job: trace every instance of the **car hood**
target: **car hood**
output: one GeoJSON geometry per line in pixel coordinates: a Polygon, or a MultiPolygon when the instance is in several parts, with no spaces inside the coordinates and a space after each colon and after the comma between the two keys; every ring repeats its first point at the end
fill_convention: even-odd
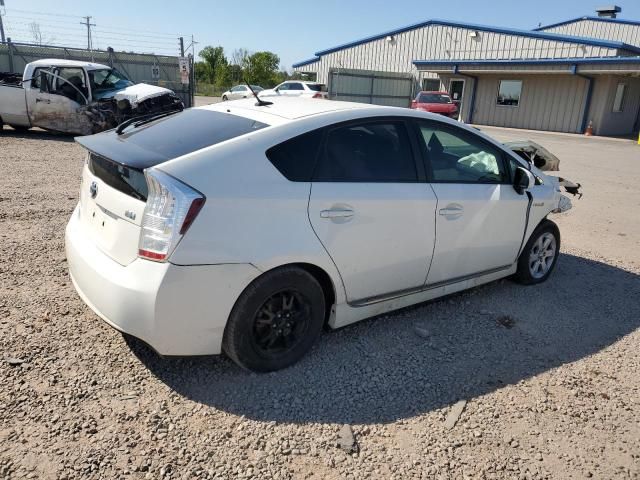
{"type": "Polygon", "coordinates": [[[535,142],[530,140],[517,140],[519,141],[506,142],[504,145],[535,166],[542,171],[559,171],[560,160],[558,158],[543,147],[535,142]]]}
{"type": "Polygon", "coordinates": [[[112,98],[116,100],[128,100],[134,109],[139,103],[148,99],[168,94],[174,94],[170,89],[142,83],[129,86],[123,89],[106,92],[99,97],[103,99],[108,98],[112,98]]]}
{"type": "Polygon", "coordinates": [[[438,113],[443,112],[451,112],[457,109],[456,105],[452,103],[453,104],[431,103],[418,103],[416,108],[426,110],[430,112],[438,113]]]}

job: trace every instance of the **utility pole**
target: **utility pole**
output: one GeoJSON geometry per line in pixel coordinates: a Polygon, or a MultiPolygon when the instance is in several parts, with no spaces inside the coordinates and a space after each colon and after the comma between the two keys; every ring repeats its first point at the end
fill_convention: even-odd
{"type": "MultiPolygon", "coordinates": [[[[195,45],[200,43],[194,40],[194,36],[192,33],[191,37],[191,41],[190,45],[185,49],[188,50],[191,48],[192,52],[192,55],[195,59],[195,45]]],[[[3,0],[0,0],[1,1],[3,0]]]]}
{"type": "MultiPolygon", "coordinates": [[[[0,38],[2,43],[5,43],[6,39],[5,40],[5,35],[2,17],[2,11],[0,11],[0,38]]],[[[4,0],[0,0],[0,7],[5,7],[4,0]]]]}
{"type": "Polygon", "coordinates": [[[89,23],[92,17],[88,16],[84,17],[85,18],[85,22],[80,22],[80,24],[85,25],[87,28],[87,50],[91,51],[92,49],[91,32],[91,28],[92,26],[96,26],[96,24],[89,23]]]}
{"type": "Polygon", "coordinates": [[[179,37],[180,51],[180,56],[183,57],[184,57],[184,41],[183,37],[179,37]]]}

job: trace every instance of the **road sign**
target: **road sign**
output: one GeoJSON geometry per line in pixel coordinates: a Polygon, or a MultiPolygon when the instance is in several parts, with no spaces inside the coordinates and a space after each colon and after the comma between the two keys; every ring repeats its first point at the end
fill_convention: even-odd
{"type": "Polygon", "coordinates": [[[152,79],[156,80],[160,79],[160,69],[159,65],[155,64],[153,66],[152,64],[151,71],[152,79]]]}
{"type": "Polygon", "coordinates": [[[187,57],[179,57],[179,67],[181,78],[181,83],[184,84],[189,84],[189,62],[187,57]]]}

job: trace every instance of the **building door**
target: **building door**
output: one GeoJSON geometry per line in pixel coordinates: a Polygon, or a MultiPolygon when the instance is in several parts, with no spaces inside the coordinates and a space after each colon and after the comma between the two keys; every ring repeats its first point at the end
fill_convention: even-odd
{"type": "Polygon", "coordinates": [[[413,98],[415,79],[411,73],[399,73],[364,70],[338,69],[331,69],[329,73],[328,93],[330,99],[344,101],[368,103],[378,105],[404,107],[409,107],[410,103],[413,98]]]}
{"type": "Polygon", "coordinates": [[[462,107],[464,88],[465,80],[455,79],[457,80],[450,80],[449,87],[449,93],[453,101],[457,106],[459,112],[462,112],[462,107]]]}

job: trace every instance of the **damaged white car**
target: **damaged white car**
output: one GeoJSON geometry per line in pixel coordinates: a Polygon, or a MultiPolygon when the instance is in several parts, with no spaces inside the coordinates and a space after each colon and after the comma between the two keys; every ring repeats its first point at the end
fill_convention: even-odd
{"type": "Polygon", "coordinates": [[[560,230],[547,216],[572,207],[558,181],[492,138],[443,116],[408,109],[343,102],[274,97],[273,102],[250,99],[192,109],[122,125],[115,130],[77,139],[86,150],[80,199],[66,229],[66,250],[71,279],[83,300],[114,328],[142,339],[162,355],[200,355],[225,353],[240,365],[255,372],[275,370],[293,364],[311,348],[325,324],[333,328],[510,276],[527,285],[545,281],[554,270],[560,249],[560,230]]]}
{"type": "Polygon", "coordinates": [[[169,89],[146,84],[134,84],[117,70],[101,64],[57,59],[44,59],[27,64],[24,74],[0,73],[0,130],[5,123],[18,130],[24,130],[35,127],[68,134],[87,135],[113,128],[127,119],[162,112],[181,110],[185,107],[179,97],[169,89]]]}

